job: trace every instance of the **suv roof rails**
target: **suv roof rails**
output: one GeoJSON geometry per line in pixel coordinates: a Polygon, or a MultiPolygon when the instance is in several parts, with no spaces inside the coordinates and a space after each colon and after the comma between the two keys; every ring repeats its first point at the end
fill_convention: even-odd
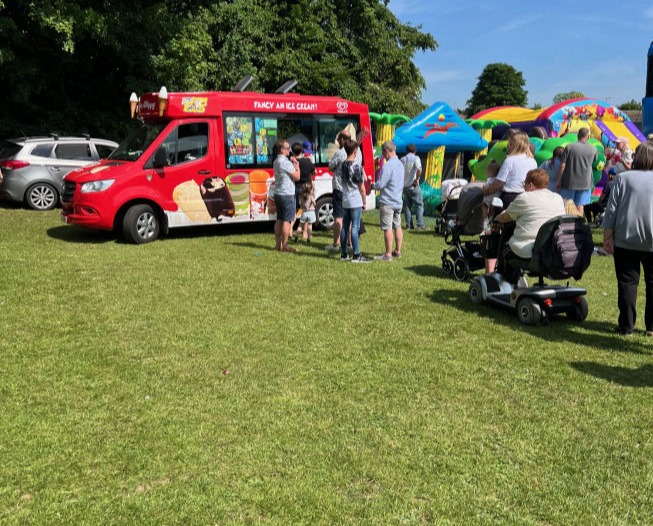
{"type": "Polygon", "coordinates": [[[291,90],[298,84],[298,80],[288,80],[278,88],[277,89],[274,93],[280,94],[284,94],[289,92],[291,90]]]}
{"type": "Polygon", "coordinates": [[[58,140],[59,140],[59,134],[57,133],[50,133],[50,137],[52,137],[55,141],[58,140]]]}
{"type": "Polygon", "coordinates": [[[90,141],[91,137],[89,133],[83,133],[82,136],[83,137],[88,141],[90,141]]]}
{"type": "Polygon", "coordinates": [[[253,80],[253,76],[251,75],[245,75],[232,89],[233,92],[243,92],[249,85],[253,80]]]}

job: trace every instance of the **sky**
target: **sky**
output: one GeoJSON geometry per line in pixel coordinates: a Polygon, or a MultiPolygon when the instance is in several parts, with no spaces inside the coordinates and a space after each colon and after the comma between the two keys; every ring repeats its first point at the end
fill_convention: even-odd
{"type": "Polygon", "coordinates": [[[523,74],[529,107],[539,103],[542,107],[550,106],[556,94],[578,90],[588,97],[616,105],[633,100],[640,102],[645,92],[647,53],[653,39],[653,0],[590,1],[564,0],[390,0],[388,6],[398,19],[431,34],[438,43],[437,51],[417,52],[413,61],[421,71],[427,86],[422,98],[424,103],[446,102],[454,109],[464,108],[485,66],[494,63],[506,63],[523,74]]]}

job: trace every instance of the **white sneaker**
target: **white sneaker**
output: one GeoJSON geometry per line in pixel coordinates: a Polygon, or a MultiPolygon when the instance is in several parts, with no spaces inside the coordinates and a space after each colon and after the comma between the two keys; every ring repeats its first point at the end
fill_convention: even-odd
{"type": "Polygon", "coordinates": [[[517,289],[521,289],[528,288],[528,282],[524,276],[521,276],[518,280],[516,285],[515,288],[517,289]]]}

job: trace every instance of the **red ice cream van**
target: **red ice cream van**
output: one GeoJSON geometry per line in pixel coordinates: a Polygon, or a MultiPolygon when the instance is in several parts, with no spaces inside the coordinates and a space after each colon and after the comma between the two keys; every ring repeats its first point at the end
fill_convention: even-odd
{"type": "MultiPolygon", "coordinates": [[[[276,212],[272,196],[274,145],[278,137],[291,143],[312,143],[312,159],[316,167],[314,179],[319,226],[327,228],[332,225],[332,177],[327,165],[338,148],[335,136],[346,127],[355,138],[357,131],[370,128],[368,106],[335,97],[309,96],[294,94],[266,94],[250,92],[221,92],[167,93],[163,87],[159,93],[146,93],[138,99],[132,94],[132,116],[137,115],[140,124],[106,160],[66,175],[62,197],[62,218],[67,223],[95,229],[114,230],[136,244],[150,242],[171,228],[200,225],[275,220],[276,212]]],[[[367,175],[368,205],[373,208],[374,199],[369,190],[374,164],[372,140],[369,134],[362,143],[363,166],[367,175]]]]}

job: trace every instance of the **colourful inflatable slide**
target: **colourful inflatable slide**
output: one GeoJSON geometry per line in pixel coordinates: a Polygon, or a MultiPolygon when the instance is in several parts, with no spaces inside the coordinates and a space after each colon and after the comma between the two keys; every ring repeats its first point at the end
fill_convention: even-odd
{"type": "Polygon", "coordinates": [[[604,120],[603,121],[595,120],[594,123],[602,132],[604,137],[607,137],[611,142],[615,142],[616,138],[623,137],[627,139],[632,149],[633,149],[643,141],[642,135],[632,122],[624,122],[604,120]]]}

